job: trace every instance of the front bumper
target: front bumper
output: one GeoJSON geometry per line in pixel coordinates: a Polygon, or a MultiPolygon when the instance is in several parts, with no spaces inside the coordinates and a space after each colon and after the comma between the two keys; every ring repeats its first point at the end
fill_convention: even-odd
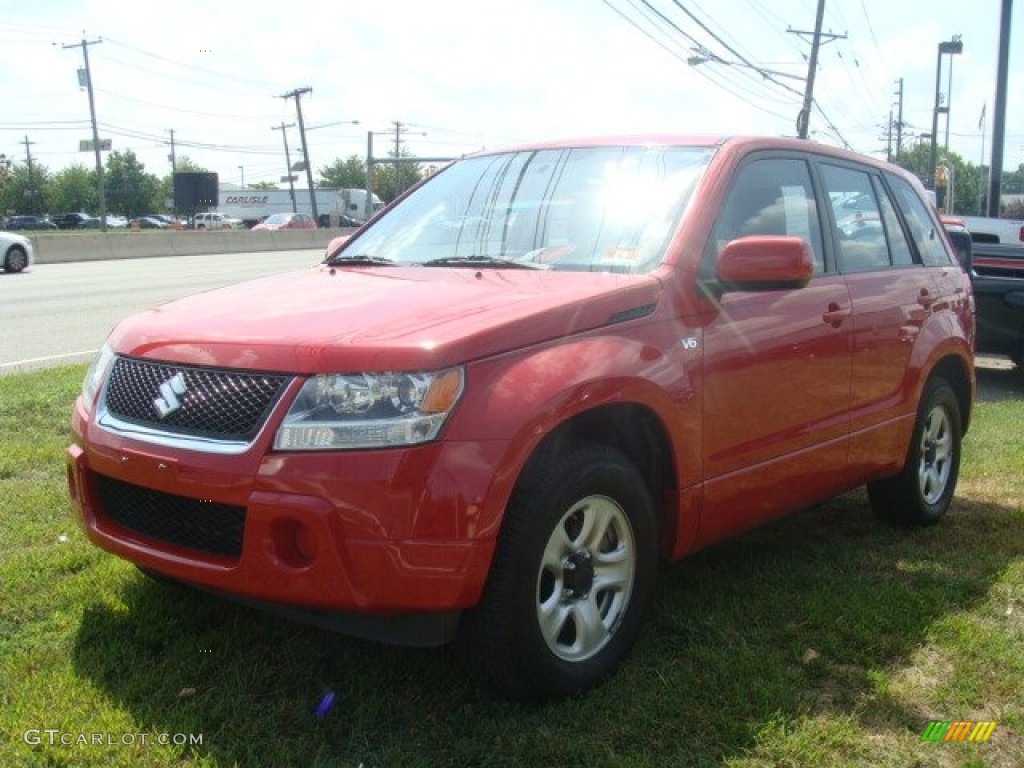
{"type": "Polygon", "coordinates": [[[449,634],[453,623],[446,618],[478,602],[494,548],[495,525],[484,524],[492,467],[505,446],[492,443],[434,443],[409,449],[318,453],[271,453],[261,439],[245,455],[225,456],[145,444],[105,431],[88,421],[79,402],[72,423],[78,439],[67,451],[68,483],[76,519],[92,543],[145,569],[239,600],[359,635],[394,640],[386,631],[359,628],[380,623],[412,627],[411,635],[435,625],[449,634]],[[348,628],[342,614],[354,614],[348,628]]]}

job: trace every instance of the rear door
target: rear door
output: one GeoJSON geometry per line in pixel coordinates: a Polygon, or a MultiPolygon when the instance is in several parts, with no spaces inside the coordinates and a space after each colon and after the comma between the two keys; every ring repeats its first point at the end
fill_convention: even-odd
{"type": "MultiPolygon", "coordinates": [[[[929,267],[906,221],[900,214],[881,173],[874,169],[828,161],[820,163],[820,176],[829,200],[838,265],[848,284],[853,312],[853,344],[851,390],[851,463],[860,473],[869,473],[901,461],[905,447],[895,444],[901,432],[886,427],[891,421],[912,415],[914,398],[908,373],[916,341],[929,317],[945,299],[937,271],[929,267]]],[[[937,231],[921,231],[922,242],[933,240],[950,266],[937,231]]]]}

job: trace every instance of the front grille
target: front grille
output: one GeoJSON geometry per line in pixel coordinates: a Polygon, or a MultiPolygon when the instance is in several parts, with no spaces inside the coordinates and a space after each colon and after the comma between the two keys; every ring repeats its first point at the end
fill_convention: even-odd
{"type": "Polygon", "coordinates": [[[121,527],[151,539],[210,554],[238,558],[241,553],[246,514],[246,508],[180,496],[137,486],[101,475],[95,475],[96,485],[103,515],[121,527]]]}
{"type": "Polygon", "coordinates": [[[250,372],[215,370],[160,363],[121,357],[116,360],[107,386],[106,405],[108,411],[120,419],[153,427],[162,431],[227,440],[252,441],[290,380],[288,376],[250,372]]]}

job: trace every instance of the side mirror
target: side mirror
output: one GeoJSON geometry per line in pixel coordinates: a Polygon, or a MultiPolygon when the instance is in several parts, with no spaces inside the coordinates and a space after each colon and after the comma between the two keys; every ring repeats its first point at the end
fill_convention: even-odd
{"type": "Polygon", "coordinates": [[[749,236],[728,242],[718,256],[716,264],[716,275],[721,291],[758,291],[802,289],[809,281],[813,272],[813,264],[808,243],[803,238],[784,236],[749,236]]]}
{"type": "Polygon", "coordinates": [[[947,229],[946,234],[954,250],[956,258],[961,267],[968,275],[972,275],[972,239],[970,234],[965,231],[948,231],[947,229]]]}

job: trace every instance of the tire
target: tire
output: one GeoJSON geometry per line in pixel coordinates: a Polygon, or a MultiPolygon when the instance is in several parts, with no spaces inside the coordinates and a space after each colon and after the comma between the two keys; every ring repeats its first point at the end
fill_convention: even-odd
{"type": "Polygon", "coordinates": [[[26,252],[20,245],[14,245],[7,251],[4,262],[4,271],[11,273],[18,273],[24,270],[28,265],[28,257],[26,252]]]}
{"type": "Polygon", "coordinates": [[[869,498],[875,513],[882,519],[904,526],[926,526],[936,524],[950,508],[957,481],[961,456],[962,422],[959,403],[951,386],[942,377],[933,377],[927,382],[920,402],[905,466],[899,475],[873,482],[868,485],[869,498]]]}
{"type": "Polygon", "coordinates": [[[657,562],[657,540],[654,507],[649,489],[628,459],[615,449],[591,443],[571,442],[562,449],[531,462],[511,497],[481,602],[462,617],[455,649],[466,672],[483,688],[503,698],[527,701],[563,698],[590,689],[612,673],[634,644],[652,595],[657,562]]]}

